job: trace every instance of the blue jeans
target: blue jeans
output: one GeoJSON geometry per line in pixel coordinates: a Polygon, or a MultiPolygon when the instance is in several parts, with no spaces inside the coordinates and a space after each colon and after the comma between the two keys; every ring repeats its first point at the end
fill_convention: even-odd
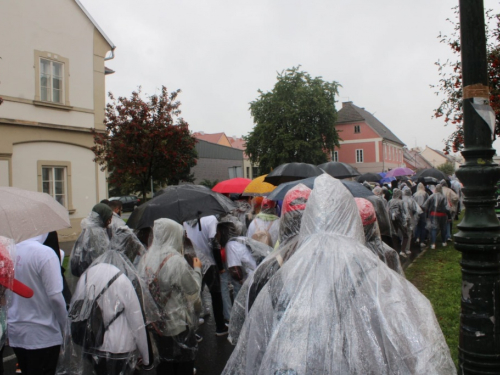
{"type": "Polygon", "coordinates": [[[420,239],[420,242],[423,243],[426,239],[427,235],[427,231],[425,227],[426,225],[426,215],[427,214],[423,213],[419,215],[419,220],[416,227],[415,232],[415,237],[416,239],[420,239]]]}

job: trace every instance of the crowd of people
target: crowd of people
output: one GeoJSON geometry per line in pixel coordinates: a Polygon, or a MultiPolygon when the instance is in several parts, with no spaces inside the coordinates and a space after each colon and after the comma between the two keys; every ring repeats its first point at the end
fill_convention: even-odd
{"type": "MultiPolygon", "coordinates": [[[[27,240],[16,245],[16,288],[8,303],[7,326],[9,344],[14,350],[23,374],[96,374],[125,375],[155,368],[158,374],[195,374],[194,364],[201,336],[196,332],[208,314],[213,313],[217,336],[226,336],[236,347],[224,370],[224,374],[385,374],[452,374],[455,369],[430,303],[405,279],[400,259],[408,254],[413,240],[424,246],[427,241],[434,248],[438,231],[444,245],[450,236],[450,221],[459,211],[460,194],[443,182],[435,187],[400,182],[398,186],[368,186],[375,194],[367,198],[354,198],[338,180],[325,174],[316,178],[314,190],[298,183],[278,202],[260,197],[232,197],[237,208],[226,215],[201,217],[181,224],[166,218],[156,219],[153,227],[131,230],[122,219],[120,201],[104,201],[94,206],[91,213],[81,223],[82,231],[73,248],[69,263],[70,271],[78,280],[72,289],[65,281],[56,232],[27,240]],[[209,291],[212,307],[205,306],[201,295],[205,287],[209,291]],[[21,291],[27,285],[33,289],[31,298],[21,291]]],[[[0,255],[5,244],[0,240],[0,255]]]]}

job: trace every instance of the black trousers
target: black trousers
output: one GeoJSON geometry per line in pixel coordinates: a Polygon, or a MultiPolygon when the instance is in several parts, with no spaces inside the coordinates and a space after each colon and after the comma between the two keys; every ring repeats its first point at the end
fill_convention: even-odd
{"type": "Polygon", "coordinates": [[[192,375],[194,367],[194,361],[187,362],[160,362],[156,369],[156,373],[159,375],[192,375]]]}
{"type": "Polygon", "coordinates": [[[223,313],[223,303],[221,291],[221,284],[220,275],[217,266],[214,265],[209,267],[203,277],[202,284],[202,291],[205,284],[208,287],[211,295],[213,312],[217,330],[223,330],[226,328],[223,313]]]}
{"type": "Polygon", "coordinates": [[[34,349],[12,348],[16,356],[23,375],[55,375],[60,349],[60,345],[39,349],[34,349]]]}

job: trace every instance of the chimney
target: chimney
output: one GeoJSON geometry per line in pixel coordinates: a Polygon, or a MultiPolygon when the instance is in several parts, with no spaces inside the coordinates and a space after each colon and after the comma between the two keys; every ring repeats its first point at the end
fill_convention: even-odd
{"type": "Polygon", "coordinates": [[[342,108],[346,107],[348,105],[352,104],[352,101],[348,101],[346,102],[342,102],[342,108]]]}

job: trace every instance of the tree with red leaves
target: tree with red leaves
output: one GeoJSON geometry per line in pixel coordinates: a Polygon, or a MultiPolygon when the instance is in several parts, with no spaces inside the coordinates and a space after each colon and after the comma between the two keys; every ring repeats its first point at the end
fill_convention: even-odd
{"type": "MultiPolygon", "coordinates": [[[[453,24],[453,31],[450,36],[443,35],[439,35],[440,42],[449,45],[455,55],[457,55],[457,61],[452,61],[448,60],[443,63],[439,61],[435,63],[438,66],[440,78],[438,85],[431,85],[432,88],[438,88],[436,95],[443,94],[444,96],[440,105],[434,112],[434,118],[444,117],[445,125],[454,125],[455,129],[451,135],[445,141],[445,153],[457,152],[463,149],[464,140],[463,127],[462,96],[462,76],[460,56],[460,25],[458,21],[459,15],[458,6],[454,8],[455,20],[446,19],[453,24]]],[[[496,113],[496,124],[495,135],[500,135],[500,18],[499,14],[494,15],[491,10],[486,12],[486,26],[488,68],[490,95],[490,105],[496,113]]]]}
{"type": "Polygon", "coordinates": [[[167,88],[163,86],[160,95],[151,95],[146,102],[141,97],[141,91],[133,92],[130,99],[123,97],[116,98],[109,92],[111,103],[107,103],[104,123],[106,128],[105,132],[92,129],[95,144],[92,150],[95,155],[95,161],[101,165],[103,170],[107,168],[110,171],[108,181],[111,185],[118,187],[123,186],[130,192],[141,191],[144,199],[150,188],[152,178],[157,185],[171,184],[177,184],[181,181],[192,181],[193,177],[190,173],[190,168],[196,165],[197,154],[195,148],[196,139],[191,135],[188,125],[180,116],[180,102],[176,100],[180,90],[175,91],[169,94],[167,88]]]}

